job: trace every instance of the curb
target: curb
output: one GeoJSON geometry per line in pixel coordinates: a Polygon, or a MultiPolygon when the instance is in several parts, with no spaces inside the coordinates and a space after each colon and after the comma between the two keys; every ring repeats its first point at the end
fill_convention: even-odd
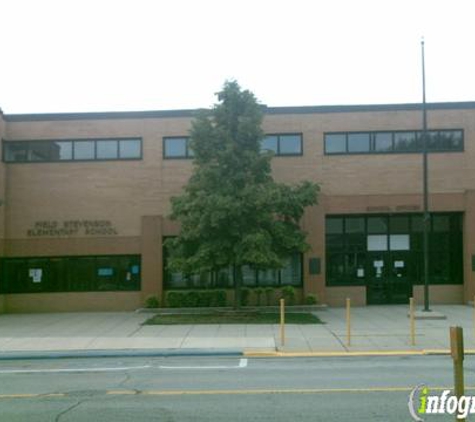
{"type": "Polygon", "coordinates": [[[0,361],[9,360],[30,360],[80,358],[105,358],[128,357],[187,357],[210,356],[234,356],[238,357],[243,356],[243,351],[236,349],[122,349],[118,350],[76,350],[54,351],[28,351],[0,352],[0,361]]]}
{"type": "MultiPolygon", "coordinates": [[[[377,356],[381,357],[388,356],[425,356],[450,355],[451,351],[447,349],[425,349],[423,350],[405,350],[383,351],[357,351],[335,352],[302,352],[268,351],[258,352],[244,351],[244,356],[250,358],[263,358],[280,357],[284,358],[289,357],[368,357],[377,356]]],[[[464,352],[465,355],[475,355],[475,349],[469,349],[464,352]]]]}

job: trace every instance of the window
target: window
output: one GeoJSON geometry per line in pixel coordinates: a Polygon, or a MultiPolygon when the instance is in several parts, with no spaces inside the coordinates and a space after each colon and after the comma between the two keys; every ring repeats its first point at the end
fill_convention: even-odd
{"type": "Polygon", "coordinates": [[[355,133],[353,134],[348,134],[348,152],[369,152],[370,148],[370,133],[355,133]]]}
{"type": "Polygon", "coordinates": [[[118,160],[141,159],[141,151],[142,139],[100,139],[96,140],[55,140],[33,141],[3,141],[4,161],[9,163],[22,162],[48,162],[71,161],[112,160],[118,160]]]}
{"type": "Polygon", "coordinates": [[[74,159],[77,160],[93,160],[95,157],[95,145],[94,141],[76,141],[78,142],[74,142],[74,159]]]}
{"type": "Polygon", "coordinates": [[[346,141],[346,134],[325,134],[325,154],[332,154],[345,153],[347,152],[346,141]]]}
{"type": "Polygon", "coordinates": [[[393,134],[391,133],[385,132],[381,132],[379,133],[375,133],[373,136],[374,142],[373,146],[373,150],[377,152],[387,152],[392,150],[393,148],[393,134]]]}
{"type": "Polygon", "coordinates": [[[193,158],[193,153],[190,147],[190,137],[163,137],[163,154],[164,158],[193,158]]]}
{"type": "Polygon", "coordinates": [[[140,159],[142,154],[141,149],[141,140],[135,139],[129,140],[119,140],[119,157],[122,159],[140,159]]]}
{"type": "Polygon", "coordinates": [[[118,159],[118,140],[102,140],[96,142],[97,148],[97,159],[118,159]]]}
{"type": "MultiPolygon", "coordinates": [[[[257,287],[289,285],[297,286],[301,286],[303,281],[302,268],[302,254],[298,253],[292,255],[285,260],[283,268],[279,269],[257,270],[247,265],[242,268],[243,282],[243,286],[251,288],[257,287]]],[[[232,268],[225,268],[211,273],[199,274],[188,276],[178,273],[173,273],[167,269],[167,263],[168,255],[164,247],[164,272],[165,288],[170,289],[177,289],[184,288],[188,289],[199,288],[234,288],[234,273],[232,268]]]]}
{"type": "MultiPolygon", "coordinates": [[[[420,152],[423,150],[423,131],[388,131],[386,132],[364,132],[324,133],[324,142],[325,154],[350,154],[373,153],[397,153],[420,152]]],[[[463,130],[455,129],[445,129],[443,130],[431,130],[427,132],[427,147],[429,152],[440,152],[463,151],[464,146],[463,135],[463,130]]]]}
{"type": "Polygon", "coordinates": [[[272,134],[265,136],[261,143],[261,150],[266,150],[274,152],[276,156],[289,156],[302,155],[302,134],[272,134]]]}
{"type": "MultiPolygon", "coordinates": [[[[407,264],[407,274],[410,284],[422,284],[423,248],[423,216],[419,214],[401,214],[387,215],[341,216],[326,216],[326,282],[327,286],[348,285],[365,285],[368,281],[365,275],[378,254],[385,257],[403,256],[407,264]]],[[[463,284],[463,233],[461,213],[434,213],[430,215],[429,234],[429,264],[430,284],[463,284]]]]}
{"type": "Polygon", "coordinates": [[[111,256],[67,257],[10,258],[4,258],[1,262],[1,287],[0,292],[5,293],[77,292],[100,291],[140,291],[140,256],[133,255],[119,256],[113,255],[111,256]]]}

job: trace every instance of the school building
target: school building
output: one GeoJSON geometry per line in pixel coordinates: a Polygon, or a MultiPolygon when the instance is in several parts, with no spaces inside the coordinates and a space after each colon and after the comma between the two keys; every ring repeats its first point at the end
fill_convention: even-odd
{"type": "MultiPolygon", "coordinates": [[[[188,135],[195,110],[61,114],[0,114],[1,157],[0,164],[0,312],[24,312],[102,310],[131,310],[142,307],[146,298],[153,295],[162,299],[169,290],[218,288],[233,294],[232,271],[186,277],[167,271],[163,240],[178,233],[179,227],[168,219],[171,197],[179,193],[192,172],[192,155],[188,135]]],[[[294,286],[300,299],[315,293],[322,304],[341,305],[348,296],[358,305],[406,303],[411,295],[422,304],[423,285],[422,232],[422,113],[420,104],[389,105],[266,107],[263,128],[266,134],[261,147],[275,151],[272,163],[274,179],[288,183],[310,180],[320,183],[319,205],[307,209],[302,224],[312,250],[302,255],[290,256],[280,271],[260,271],[244,268],[246,287],[294,286]]],[[[475,293],[475,102],[428,104],[429,204],[431,214],[429,240],[430,303],[466,303],[475,293]]]]}

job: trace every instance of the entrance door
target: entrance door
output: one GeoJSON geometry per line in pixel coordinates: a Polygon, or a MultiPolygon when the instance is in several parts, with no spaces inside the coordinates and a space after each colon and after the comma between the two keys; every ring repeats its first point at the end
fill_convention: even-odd
{"type": "Polygon", "coordinates": [[[368,252],[366,273],[367,275],[367,304],[403,304],[407,303],[410,296],[411,286],[408,275],[410,264],[409,259],[411,254],[407,251],[383,251],[379,252],[368,252]]]}

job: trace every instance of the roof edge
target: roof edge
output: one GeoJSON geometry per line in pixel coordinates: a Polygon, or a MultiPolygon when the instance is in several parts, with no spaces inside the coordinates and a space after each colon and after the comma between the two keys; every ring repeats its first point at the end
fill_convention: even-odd
{"type": "MultiPolygon", "coordinates": [[[[204,109],[179,109],[177,110],[122,111],[106,112],[51,113],[13,114],[3,114],[3,119],[8,122],[62,121],[73,120],[97,120],[120,119],[175,118],[186,118],[195,117],[198,112],[204,109]]],[[[310,106],[294,106],[272,107],[263,106],[264,113],[270,115],[295,114],[315,114],[338,113],[363,112],[406,111],[422,110],[422,103],[402,103],[400,104],[379,104],[357,105],[332,105],[310,106]]],[[[445,102],[427,103],[427,110],[444,110],[475,109],[475,101],[467,101],[465,102],[445,102]]]]}

